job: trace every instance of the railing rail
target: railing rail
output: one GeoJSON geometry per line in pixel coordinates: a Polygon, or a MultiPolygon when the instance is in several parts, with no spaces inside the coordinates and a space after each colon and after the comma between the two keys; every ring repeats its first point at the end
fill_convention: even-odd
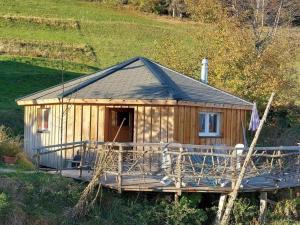
{"type": "MultiPolygon", "coordinates": [[[[37,166],[61,165],[60,170],[78,169],[81,177],[84,170],[93,171],[96,158],[105,153],[109,154],[110,162],[105,170],[105,174],[116,176],[119,191],[123,190],[122,189],[124,177],[138,177],[142,180],[146,178],[154,178],[160,181],[164,186],[172,185],[179,190],[187,186],[192,187],[198,187],[202,185],[217,187],[232,187],[234,184],[242,166],[248,149],[243,149],[225,146],[192,145],[175,143],[118,143],[83,141],[58,145],[54,145],[36,148],[37,166]],[[61,163],[50,163],[48,162],[52,160],[56,160],[61,163]],[[49,155],[56,155],[52,159],[49,155]]],[[[300,166],[300,146],[280,146],[278,147],[256,147],[251,159],[250,163],[247,167],[245,177],[243,182],[246,183],[255,178],[267,175],[277,177],[282,175],[299,176],[300,166]]]]}

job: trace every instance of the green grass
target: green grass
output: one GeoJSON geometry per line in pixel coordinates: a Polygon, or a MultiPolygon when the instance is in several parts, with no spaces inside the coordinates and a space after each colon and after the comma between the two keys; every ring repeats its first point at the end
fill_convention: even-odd
{"type": "MultiPolygon", "coordinates": [[[[193,44],[193,40],[189,34],[194,32],[197,28],[192,24],[186,27],[186,23],[150,16],[143,15],[134,11],[114,8],[109,8],[97,3],[75,0],[43,0],[43,2],[36,0],[2,0],[0,3],[0,15],[27,16],[34,17],[52,18],[62,20],[72,19],[80,21],[80,29],[72,28],[64,29],[60,27],[50,26],[20,20],[12,22],[4,19],[0,19],[0,39],[17,40],[45,42],[54,42],[66,44],[86,44],[93,47],[98,60],[88,62],[87,65],[81,65],[74,63],[69,63],[66,67],[66,71],[65,76],[66,80],[84,74],[95,71],[95,68],[104,68],[129,58],[140,55],[150,57],[155,46],[169,36],[175,39],[181,39],[186,45],[186,49],[190,49],[193,44]]],[[[5,56],[0,56],[0,95],[2,96],[0,100],[0,124],[4,124],[11,127],[18,133],[22,133],[22,107],[17,107],[14,100],[17,98],[56,84],[61,81],[60,62],[55,59],[48,59],[5,56]]],[[[208,25],[202,29],[210,29],[208,25]]],[[[82,57],[78,56],[77,63],[82,57]]]]}
{"type": "Polygon", "coordinates": [[[123,10],[107,8],[100,4],[75,0],[66,0],[58,1],[44,0],[42,5],[38,0],[28,1],[7,1],[5,0],[0,3],[0,14],[7,15],[37,16],[40,17],[66,19],[74,19],[80,21],[80,30],[73,30],[69,29],[65,30],[53,27],[47,27],[37,24],[2,22],[0,26],[0,38],[10,38],[26,40],[55,41],[59,41],[67,43],[85,43],[90,45],[94,48],[99,60],[97,63],[91,63],[94,65],[102,68],[121,61],[127,58],[139,55],[149,56],[149,49],[153,48],[156,42],[162,41],[166,35],[170,36],[176,39],[186,40],[187,45],[191,44],[192,40],[188,35],[197,29],[192,23],[188,26],[183,23],[173,22],[166,20],[156,19],[151,16],[145,16],[129,10],[123,10]]]}
{"type": "MultiPolygon", "coordinates": [[[[61,70],[59,70],[61,63],[60,61],[56,61],[37,58],[16,57],[8,56],[0,56],[0,92],[2,97],[0,99],[0,122],[12,128],[16,132],[22,131],[23,125],[23,108],[16,105],[15,100],[17,98],[54,85],[61,82],[61,70]]],[[[73,78],[85,73],[90,73],[96,70],[96,68],[83,65],[65,62],[64,66],[66,71],[64,73],[65,80],[73,78]]]]}

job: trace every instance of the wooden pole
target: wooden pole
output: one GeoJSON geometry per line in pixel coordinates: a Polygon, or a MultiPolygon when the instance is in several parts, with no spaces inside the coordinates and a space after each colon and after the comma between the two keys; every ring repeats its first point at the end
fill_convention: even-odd
{"type": "Polygon", "coordinates": [[[123,161],[122,159],[122,155],[123,149],[122,145],[119,146],[118,157],[118,193],[121,193],[122,191],[122,161],[123,161]]]}
{"type": "Polygon", "coordinates": [[[236,183],[237,177],[237,150],[238,149],[234,148],[232,154],[231,162],[232,172],[232,189],[234,189],[236,183]]]}
{"type": "Polygon", "coordinates": [[[225,213],[224,214],[220,223],[220,225],[227,225],[229,221],[229,219],[233,206],[234,202],[237,197],[239,189],[246,171],[246,168],[251,159],[251,157],[260,134],[264,124],[267,118],[275,93],[273,91],[270,98],[264,113],[263,117],[260,122],[259,126],[256,132],[253,140],[251,144],[248,152],[245,159],[244,163],[233,190],[230,194],[230,198],[226,207],[225,213]]]}
{"type": "Polygon", "coordinates": [[[215,219],[215,223],[213,224],[219,224],[223,214],[226,204],[226,203],[228,196],[227,194],[221,194],[219,201],[218,207],[218,211],[215,219]]]}
{"type": "Polygon", "coordinates": [[[183,149],[184,148],[180,147],[179,156],[178,154],[177,163],[177,169],[176,167],[177,172],[177,176],[178,180],[176,184],[176,188],[178,189],[177,191],[177,195],[180,196],[181,196],[182,192],[181,188],[182,184],[182,157],[183,149]]]}
{"type": "Polygon", "coordinates": [[[261,192],[260,195],[260,208],[259,221],[258,219],[259,223],[260,224],[264,224],[265,222],[266,213],[267,205],[267,192],[261,192]]]}
{"type": "Polygon", "coordinates": [[[84,142],[83,145],[83,153],[81,154],[80,169],[80,173],[79,177],[82,177],[82,170],[84,163],[85,154],[86,152],[87,142],[84,142]]]}

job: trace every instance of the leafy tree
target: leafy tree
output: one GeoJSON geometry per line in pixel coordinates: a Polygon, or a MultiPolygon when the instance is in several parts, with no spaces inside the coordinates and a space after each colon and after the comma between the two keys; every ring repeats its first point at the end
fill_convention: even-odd
{"type": "Polygon", "coordinates": [[[280,30],[275,40],[259,55],[256,50],[255,41],[255,37],[251,29],[243,26],[233,18],[223,15],[223,19],[221,19],[207,27],[199,23],[199,32],[190,35],[193,48],[189,49],[185,48],[181,40],[173,40],[166,36],[164,43],[157,43],[157,48],[155,48],[151,54],[156,60],[174,69],[198,79],[200,74],[200,62],[202,58],[206,57],[210,60],[209,71],[209,83],[220,88],[250,100],[265,104],[271,92],[275,91],[277,93],[275,105],[284,105],[293,103],[297,96],[296,88],[295,73],[293,65],[295,61],[296,51],[293,43],[281,38],[280,30]]]}

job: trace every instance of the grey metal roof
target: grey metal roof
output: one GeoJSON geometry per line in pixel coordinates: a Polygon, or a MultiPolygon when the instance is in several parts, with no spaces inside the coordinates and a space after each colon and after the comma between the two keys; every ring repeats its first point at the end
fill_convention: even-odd
{"type": "Polygon", "coordinates": [[[63,86],[59,85],[18,99],[23,101],[30,100],[49,99],[67,97],[67,98],[90,99],[128,99],[151,100],[171,100],[188,101],[206,103],[229,104],[247,106],[251,106],[252,103],[235,96],[172,70],[148,59],[141,57],[137,57],[90,75],[80,77],[64,83],[64,93],[63,86]]]}

